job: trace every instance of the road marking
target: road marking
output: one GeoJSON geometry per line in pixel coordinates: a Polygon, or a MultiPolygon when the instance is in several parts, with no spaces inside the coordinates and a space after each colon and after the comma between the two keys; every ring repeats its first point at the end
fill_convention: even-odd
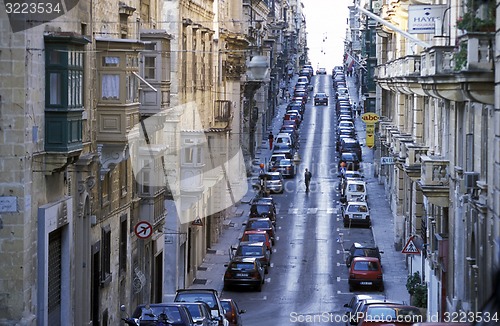
{"type": "Polygon", "coordinates": [[[307,213],[308,214],[316,214],[318,210],[318,208],[308,208],[307,213]]]}
{"type": "Polygon", "coordinates": [[[341,279],[340,276],[339,276],[336,278],[338,283],[339,281],[340,283],[341,279]]]}

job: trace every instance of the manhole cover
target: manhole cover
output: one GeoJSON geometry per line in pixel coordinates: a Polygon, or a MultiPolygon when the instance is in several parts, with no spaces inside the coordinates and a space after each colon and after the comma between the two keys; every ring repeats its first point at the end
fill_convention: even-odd
{"type": "Polygon", "coordinates": [[[206,285],[207,281],[207,279],[194,279],[193,284],[204,285],[206,285]]]}

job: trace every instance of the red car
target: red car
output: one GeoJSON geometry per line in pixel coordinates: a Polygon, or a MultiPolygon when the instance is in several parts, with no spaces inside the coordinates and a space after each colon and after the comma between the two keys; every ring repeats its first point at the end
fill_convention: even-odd
{"type": "Polygon", "coordinates": [[[271,241],[267,232],[266,231],[252,230],[250,231],[245,231],[240,241],[257,242],[264,242],[269,250],[272,254],[272,246],[271,241]]]}
{"type": "Polygon", "coordinates": [[[378,289],[380,291],[384,290],[383,276],[382,269],[379,259],[375,257],[355,257],[352,261],[351,265],[349,269],[349,289],[352,293],[355,287],[365,286],[378,289]]]}
{"type": "Polygon", "coordinates": [[[225,317],[226,315],[226,318],[229,322],[229,326],[242,326],[242,321],[241,314],[246,312],[246,310],[241,310],[233,299],[221,299],[221,303],[226,312],[225,317]]]}

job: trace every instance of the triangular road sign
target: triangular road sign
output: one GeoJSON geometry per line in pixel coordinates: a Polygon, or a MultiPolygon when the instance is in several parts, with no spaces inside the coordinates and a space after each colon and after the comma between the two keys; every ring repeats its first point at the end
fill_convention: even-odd
{"type": "Polygon", "coordinates": [[[402,251],[403,254],[419,254],[420,252],[420,251],[416,246],[413,240],[413,237],[410,237],[408,241],[402,251]]]}
{"type": "Polygon", "coordinates": [[[202,222],[201,218],[196,218],[196,219],[192,221],[191,225],[196,226],[203,226],[203,220],[202,222]]]}

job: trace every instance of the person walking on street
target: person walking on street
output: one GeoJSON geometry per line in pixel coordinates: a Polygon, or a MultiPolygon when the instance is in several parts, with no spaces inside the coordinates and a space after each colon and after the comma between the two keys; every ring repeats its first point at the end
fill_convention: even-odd
{"type": "Polygon", "coordinates": [[[269,149],[272,150],[273,146],[274,136],[272,132],[272,130],[269,134],[268,138],[269,142],[269,149]]]}
{"type": "Polygon", "coordinates": [[[309,189],[310,181],[312,177],[312,175],[310,171],[306,168],[305,170],[304,177],[306,188],[306,192],[309,192],[309,189]]]}

